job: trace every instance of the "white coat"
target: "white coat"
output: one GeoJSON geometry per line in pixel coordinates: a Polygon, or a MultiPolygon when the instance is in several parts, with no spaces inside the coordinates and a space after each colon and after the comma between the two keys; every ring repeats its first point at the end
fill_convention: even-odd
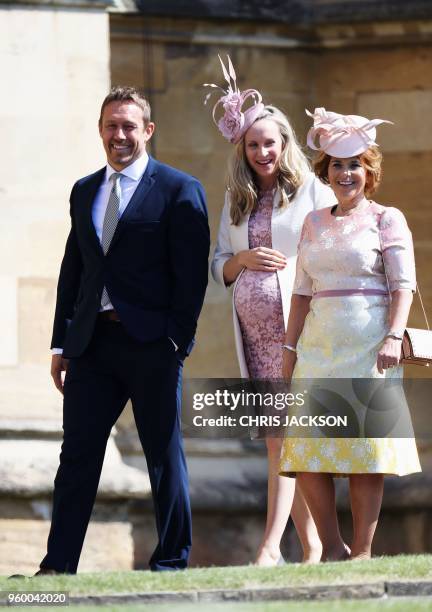
{"type": "MultiPolygon", "coordinates": [[[[273,210],[271,224],[272,248],[281,251],[287,258],[287,264],[285,268],[277,271],[282,303],[285,329],[288,320],[292,289],[294,283],[296,268],[297,248],[304,219],[308,212],[335,204],[336,200],[332,190],[321,182],[313,173],[309,172],[306,179],[297,192],[293,200],[284,208],[279,208],[280,192],[276,191],[273,202],[273,210]]],[[[220,223],[217,244],[211,266],[213,278],[222,286],[226,287],[223,276],[223,267],[226,261],[239,252],[249,248],[248,233],[249,214],[236,226],[231,223],[229,195],[227,191],[220,223]]],[[[246,363],[240,326],[234,303],[234,294],[241,272],[234,283],[233,294],[233,315],[235,342],[241,376],[245,378],[249,377],[246,363]]]]}

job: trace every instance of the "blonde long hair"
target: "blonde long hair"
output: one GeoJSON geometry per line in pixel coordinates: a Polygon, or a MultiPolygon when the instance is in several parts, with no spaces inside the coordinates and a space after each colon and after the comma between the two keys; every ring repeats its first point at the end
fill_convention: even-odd
{"type": "MultiPolygon", "coordinates": [[[[282,139],[282,151],[279,163],[279,170],[277,180],[281,195],[279,207],[285,207],[293,199],[298,189],[303,183],[310,168],[309,162],[302,151],[287,117],[280,110],[273,106],[265,106],[261,114],[257,117],[256,121],[263,119],[270,119],[278,125],[282,139]]],[[[227,185],[230,197],[230,214],[233,225],[238,225],[246,215],[250,214],[256,205],[258,190],[254,180],[253,173],[246,159],[244,135],[241,140],[235,147],[228,164],[228,170],[227,185]]]]}

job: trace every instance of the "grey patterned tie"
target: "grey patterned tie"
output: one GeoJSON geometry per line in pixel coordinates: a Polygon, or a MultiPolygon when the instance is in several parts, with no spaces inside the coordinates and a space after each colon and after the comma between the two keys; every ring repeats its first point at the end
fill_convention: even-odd
{"type": "MultiPolygon", "coordinates": [[[[102,248],[105,256],[108,250],[117,226],[119,218],[119,209],[121,198],[121,192],[120,181],[122,174],[120,173],[113,173],[110,178],[113,183],[113,185],[108,202],[103,223],[102,234],[102,248]]],[[[101,304],[103,308],[111,302],[106,289],[104,286],[101,298],[101,304]]]]}

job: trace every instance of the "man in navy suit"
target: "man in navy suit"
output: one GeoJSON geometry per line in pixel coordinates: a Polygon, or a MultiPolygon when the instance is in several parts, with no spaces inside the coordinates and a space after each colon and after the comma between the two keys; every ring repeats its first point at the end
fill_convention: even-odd
{"type": "Polygon", "coordinates": [[[76,182],[70,196],[71,227],[60,272],[52,342],[53,351],[51,372],[55,385],[64,395],[63,421],[64,437],[54,491],[52,520],[47,553],[37,574],[76,573],[83,542],[97,491],[107,441],[113,426],[130,397],[139,435],[147,462],[155,509],[158,543],[149,562],[154,571],[186,568],[191,544],[191,522],[187,472],[180,429],[180,404],[182,365],[192,346],[206,287],[209,234],[204,190],[197,179],[148,157],[146,146],[154,131],[148,101],[135,88],[117,87],[103,101],[98,128],[107,157],[107,166],[76,182]]]}

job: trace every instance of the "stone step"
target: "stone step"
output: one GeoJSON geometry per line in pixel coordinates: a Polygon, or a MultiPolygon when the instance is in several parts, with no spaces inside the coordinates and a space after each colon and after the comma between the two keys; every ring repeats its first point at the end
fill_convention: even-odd
{"type": "MultiPolygon", "coordinates": [[[[61,444],[59,440],[41,439],[0,439],[0,455],[3,459],[0,463],[0,497],[29,498],[51,496],[54,478],[57,470],[61,444]]],[[[98,493],[100,499],[147,499],[150,495],[150,484],[147,472],[125,464],[112,438],[108,442],[98,493]]]]}
{"type": "Polygon", "coordinates": [[[13,439],[20,440],[24,439],[41,440],[61,440],[63,435],[62,425],[60,420],[57,419],[45,420],[28,419],[24,420],[0,418],[0,440],[5,439],[13,439]]]}

